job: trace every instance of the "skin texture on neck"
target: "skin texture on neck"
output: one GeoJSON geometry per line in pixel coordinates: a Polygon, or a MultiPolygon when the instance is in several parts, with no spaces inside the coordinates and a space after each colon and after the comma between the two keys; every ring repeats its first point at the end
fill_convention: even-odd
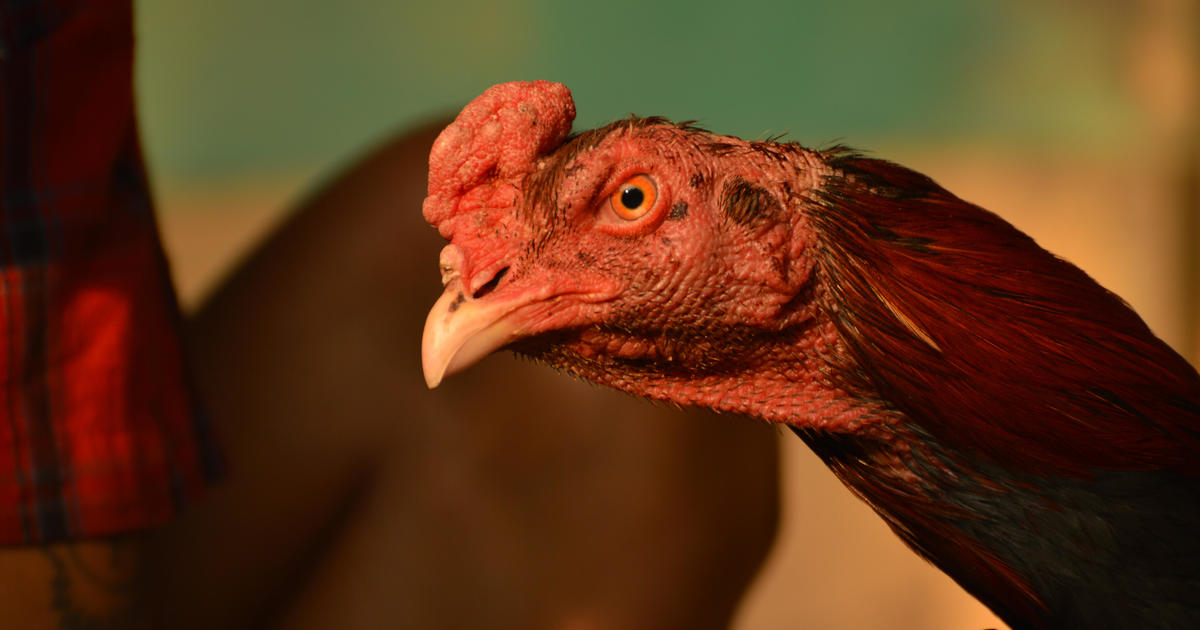
{"type": "Polygon", "coordinates": [[[654,333],[608,330],[586,330],[573,334],[531,338],[513,346],[517,352],[581,378],[647,398],[735,413],[765,421],[841,433],[852,432],[894,419],[878,403],[849,395],[832,376],[848,358],[829,317],[817,315],[803,319],[786,331],[726,331],[724,339],[737,335],[744,341],[743,351],[724,357],[709,338],[688,338],[683,330],[654,333]]]}

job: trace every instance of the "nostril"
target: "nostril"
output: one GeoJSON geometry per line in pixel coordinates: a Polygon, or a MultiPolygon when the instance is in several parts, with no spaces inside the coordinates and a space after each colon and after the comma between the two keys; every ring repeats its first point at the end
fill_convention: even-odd
{"type": "Polygon", "coordinates": [[[439,267],[443,286],[447,286],[455,279],[459,276],[459,271],[463,266],[463,261],[464,257],[462,249],[452,244],[444,247],[439,256],[439,267]]]}
{"type": "Polygon", "coordinates": [[[509,271],[509,267],[504,267],[497,272],[488,282],[483,285],[474,293],[473,298],[476,299],[480,299],[495,289],[501,280],[507,273],[509,271]]]}

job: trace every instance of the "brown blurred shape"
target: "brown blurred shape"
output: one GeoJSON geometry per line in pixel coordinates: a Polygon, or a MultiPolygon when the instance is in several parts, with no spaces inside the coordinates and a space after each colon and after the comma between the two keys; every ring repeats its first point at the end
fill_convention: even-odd
{"type": "MultiPolygon", "coordinates": [[[[724,628],[774,537],[777,506],[776,428],[746,420],[656,406],[576,382],[506,356],[497,356],[433,392],[426,389],[419,368],[419,340],[425,313],[440,291],[436,263],[441,238],[420,219],[430,129],[391,142],[334,180],[281,225],[190,319],[196,377],[229,449],[231,476],[204,504],[159,536],[163,591],[173,628],[724,628]]],[[[203,231],[168,231],[168,243],[187,242],[203,231]]]]}

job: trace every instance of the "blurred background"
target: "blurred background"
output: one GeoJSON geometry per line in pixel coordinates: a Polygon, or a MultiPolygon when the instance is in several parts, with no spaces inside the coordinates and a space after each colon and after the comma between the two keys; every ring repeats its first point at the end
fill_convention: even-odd
{"type": "MultiPolygon", "coordinates": [[[[440,2],[266,0],[138,1],[137,85],[142,133],[166,243],[185,308],[191,308],[292,206],[339,168],[390,133],[451,114],[494,82],[540,78],[566,83],[576,96],[579,130],[633,113],[694,120],[716,132],[759,139],[782,134],[809,146],[844,143],[924,172],[961,197],[999,213],[1129,301],[1159,335],[1195,362],[1200,355],[1200,6],[1196,0],[917,1],[853,0],[838,2],[649,3],[614,0],[599,5],[543,0],[440,2]]],[[[1000,625],[988,611],[902,546],[871,511],[852,497],[796,439],[783,443],[782,525],[776,547],[739,612],[734,628],[975,628],[1000,625]]]]}

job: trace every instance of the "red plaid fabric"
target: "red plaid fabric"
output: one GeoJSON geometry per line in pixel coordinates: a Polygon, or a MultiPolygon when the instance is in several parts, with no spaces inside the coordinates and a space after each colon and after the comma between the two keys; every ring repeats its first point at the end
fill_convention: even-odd
{"type": "Polygon", "coordinates": [[[178,333],[179,315],[157,234],[139,149],[132,96],[132,19],[130,2],[0,0],[0,461],[0,544],[21,544],[100,536],[163,523],[203,489],[219,468],[208,427],[187,384],[178,333]]]}

